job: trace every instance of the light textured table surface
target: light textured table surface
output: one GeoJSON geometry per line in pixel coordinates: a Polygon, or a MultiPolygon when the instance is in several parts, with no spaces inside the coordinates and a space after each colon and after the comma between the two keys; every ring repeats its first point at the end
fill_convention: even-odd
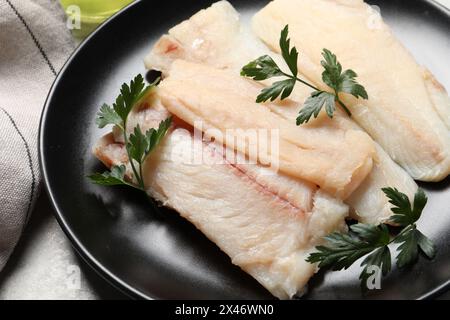
{"type": "Polygon", "coordinates": [[[53,215],[53,210],[44,190],[38,200],[30,221],[19,244],[7,265],[0,275],[0,299],[121,299],[125,297],[100,277],[78,257],[53,215]]]}
{"type": "MultiPolygon", "coordinates": [[[[109,285],[87,266],[74,252],[68,240],[54,218],[53,210],[44,192],[39,198],[31,219],[18,246],[4,270],[0,275],[0,299],[122,299],[126,297],[109,285]]],[[[450,8],[450,0],[436,0],[443,4],[450,8]]],[[[441,299],[450,299],[450,292],[448,292],[441,299]]]]}

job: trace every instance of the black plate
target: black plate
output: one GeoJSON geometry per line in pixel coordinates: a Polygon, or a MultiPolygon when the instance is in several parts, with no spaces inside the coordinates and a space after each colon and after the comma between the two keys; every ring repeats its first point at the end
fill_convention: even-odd
{"type": "MultiPolygon", "coordinates": [[[[102,103],[114,101],[121,84],[139,73],[146,73],[142,61],[156,39],[171,27],[211,4],[208,0],[185,1],[165,0],[136,2],[111,19],[82,44],[69,60],[59,75],[49,95],[42,118],[40,136],[40,159],[47,190],[56,209],[58,220],[77,250],[95,270],[119,288],[134,297],[179,299],[190,298],[195,299],[272,298],[270,294],[254,280],[232,264],[228,257],[191,225],[174,212],[164,209],[154,213],[142,194],[122,188],[104,188],[91,185],[85,177],[90,173],[104,169],[91,154],[91,148],[102,132],[94,126],[94,116],[102,103]]],[[[439,252],[433,263],[423,259],[413,267],[401,272],[394,270],[382,283],[382,290],[372,292],[366,297],[392,299],[429,297],[445,290],[450,280],[450,183],[448,178],[443,184],[423,185],[431,198],[420,227],[438,244],[439,252]]],[[[425,65],[450,89],[450,73],[447,59],[450,55],[450,13],[431,1],[403,0],[368,1],[380,6],[382,14],[398,36],[420,62],[425,65]]],[[[358,266],[345,272],[319,274],[311,281],[310,292],[305,298],[362,298],[358,278],[358,266]]],[[[231,1],[246,18],[265,4],[265,0],[245,1],[231,1]]]]}

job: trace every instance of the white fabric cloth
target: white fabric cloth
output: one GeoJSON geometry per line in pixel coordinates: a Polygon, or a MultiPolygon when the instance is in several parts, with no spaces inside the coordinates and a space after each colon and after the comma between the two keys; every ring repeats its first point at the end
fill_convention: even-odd
{"type": "Polygon", "coordinates": [[[0,0],[0,271],[1,271],[17,242],[30,213],[40,188],[40,176],[37,151],[38,126],[41,112],[48,92],[58,72],[75,46],[69,31],[66,27],[64,13],[57,0],[0,0]]]}

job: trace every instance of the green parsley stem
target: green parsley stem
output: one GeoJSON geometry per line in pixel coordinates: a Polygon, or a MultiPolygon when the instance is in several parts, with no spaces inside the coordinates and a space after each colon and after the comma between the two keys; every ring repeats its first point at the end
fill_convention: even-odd
{"type": "MultiPolygon", "coordinates": [[[[133,159],[129,156],[129,159],[133,172],[140,187],[144,192],[145,188],[145,187],[140,175],[139,175],[134,163],[133,159]]],[[[127,152],[129,155],[128,150],[128,138],[126,130],[126,122],[123,127],[123,129],[125,145],[127,149],[127,152]]]]}
{"type": "Polygon", "coordinates": [[[307,82],[306,81],[294,76],[290,75],[286,73],[282,72],[283,75],[289,78],[294,79],[299,82],[302,83],[307,86],[315,90],[315,91],[319,91],[321,90],[311,84],[307,82]]]}
{"type": "Polygon", "coordinates": [[[145,186],[143,178],[143,176],[142,163],[139,163],[139,170],[141,181],[141,187],[144,192],[145,190],[145,186]]]}
{"type": "Polygon", "coordinates": [[[297,77],[295,79],[300,82],[313,89],[316,91],[320,91],[321,90],[316,87],[297,77]]]}
{"type": "Polygon", "coordinates": [[[137,190],[141,191],[143,190],[139,187],[138,187],[135,185],[134,184],[125,182],[125,185],[129,187],[133,188],[137,190]]]}
{"type": "MultiPolygon", "coordinates": [[[[353,116],[352,115],[351,111],[348,108],[343,102],[339,99],[338,92],[335,91],[336,100],[349,117],[353,116]]],[[[295,77],[295,78],[298,82],[302,83],[307,86],[315,90],[316,91],[321,91],[320,89],[297,77],[295,77]]],[[[293,77],[287,74],[283,73],[285,75],[288,77],[289,77],[293,78],[293,77]]]]}
{"type": "Polygon", "coordinates": [[[345,104],[338,98],[337,93],[336,96],[336,100],[338,103],[347,114],[350,118],[352,115],[352,113],[351,112],[345,104]]]}
{"type": "MultiPolygon", "coordinates": [[[[353,116],[352,115],[351,111],[348,108],[339,98],[338,93],[339,92],[335,91],[336,102],[339,104],[349,117],[353,116]]],[[[320,89],[297,77],[295,77],[295,78],[298,82],[302,83],[307,86],[315,90],[316,91],[321,91],[320,89]]],[[[294,78],[294,77],[287,74],[283,72],[284,75],[291,78],[294,78]]]]}
{"type": "Polygon", "coordinates": [[[396,237],[392,239],[390,243],[389,244],[394,242],[396,238],[398,238],[404,234],[412,230],[415,230],[417,227],[415,223],[404,227],[401,231],[402,232],[398,233],[396,237]]]}
{"type": "Polygon", "coordinates": [[[287,79],[275,82],[269,87],[263,89],[256,99],[257,103],[270,101],[274,101],[281,96],[281,101],[291,95],[297,82],[299,82],[315,91],[305,100],[304,107],[301,109],[297,118],[297,125],[309,122],[312,117],[316,118],[324,107],[329,118],[333,118],[337,103],[346,113],[350,118],[352,114],[349,109],[339,98],[339,92],[344,92],[351,93],[354,97],[368,99],[368,95],[364,87],[356,82],[357,74],[352,70],[342,70],[342,66],[338,61],[336,55],[327,49],[323,49],[322,53],[323,59],[320,63],[324,68],[322,75],[323,82],[330,88],[334,88],[334,93],[320,89],[304,80],[299,77],[298,60],[299,52],[295,47],[291,47],[291,41],[288,35],[289,31],[289,27],[287,24],[281,33],[279,45],[281,50],[281,55],[284,60],[285,64],[289,67],[291,74],[285,73],[269,55],[264,55],[250,62],[241,69],[241,75],[247,77],[251,78],[256,81],[260,81],[272,78],[287,77],[287,79]]]}

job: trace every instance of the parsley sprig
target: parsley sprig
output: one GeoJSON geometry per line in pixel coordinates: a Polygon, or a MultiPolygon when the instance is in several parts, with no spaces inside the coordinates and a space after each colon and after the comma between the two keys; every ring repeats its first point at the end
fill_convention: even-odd
{"type": "Polygon", "coordinates": [[[270,78],[279,77],[286,77],[287,79],[274,82],[271,86],[262,90],[261,94],[257,97],[256,102],[261,103],[269,100],[274,101],[279,97],[283,100],[290,96],[297,82],[299,82],[315,90],[306,101],[297,118],[297,125],[309,122],[312,117],[317,118],[324,105],[327,115],[332,119],[336,108],[336,103],[351,117],[351,112],[339,97],[340,92],[350,94],[357,98],[368,99],[368,95],[364,87],[356,82],[357,74],[352,70],[347,70],[343,71],[342,65],[338,62],[337,57],[330,51],[324,48],[322,53],[323,59],[321,63],[324,69],[322,76],[323,82],[331,88],[333,92],[324,91],[298,77],[298,61],[299,51],[294,47],[291,48],[290,41],[288,37],[289,29],[288,25],[282,30],[279,43],[283,59],[286,63],[291,73],[291,74],[283,72],[273,59],[267,55],[262,56],[243,67],[240,75],[251,78],[256,81],[262,81],[270,78]]]}
{"type": "Polygon", "coordinates": [[[146,96],[158,83],[159,79],[146,87],[143,77],[139,74],[128,84],[124,83],[121,88],[120,93],[112,107],[106,104],[103,105],[97,115],[96,122],[99,128],[103,128],[109,125],[118,126],[122,131],[128,156],[132,170],[138,184],[137,186],[126,181],[125,177],[126,169],[125,165],[113,166],[110,171],[102,173],[96,173],[89,176],[90,180],[96,184],[105,186],[126,185],[145,191],[142,168],[146,158],[156,147],[160,143],[170,127],[171,123],[171,118],[162,121],[157,129],[153,128],[143,133],[139,125],[135,127],[133,132],[128,137],[127,130],[127,120],[134,106],[146,96]]]}
{"type": "Polygon", "coordinates": [[[385,223],[378,226],[365,224],[356,224],[351,226],[348,234],[335,232],[326,237],[327,245],[316,247],[317,252],[312,253],[306,260],[311,263],[317,263],[322,268],[330,268],[336,271],[346,269],[359,259],[367,255],[360,265],[363,269],[360,275],[362,289],[366,289],[368,277],[374,272],[369,270],[370,265],[379,267],[384,277],[391,271],[391,253],[388,245],[394,243],[399,244],[396,261],[399,268],[403,268],[413,263],[418,259],[419,251],[423,253],[428,259],[433,259],[436,254],[436,248],[432,241],[420,232],[417,228],[416,223],[420,218],[427,201],[426,195],[421,188],[416,193],[412,204],[407,196],[394,188],[383,188],[382,190],[389,199],[389,201],[393,206],[391,210],[394,214],[388,221],[402,228],[399,234],[391,239],[388,228],[385,223]]]}

